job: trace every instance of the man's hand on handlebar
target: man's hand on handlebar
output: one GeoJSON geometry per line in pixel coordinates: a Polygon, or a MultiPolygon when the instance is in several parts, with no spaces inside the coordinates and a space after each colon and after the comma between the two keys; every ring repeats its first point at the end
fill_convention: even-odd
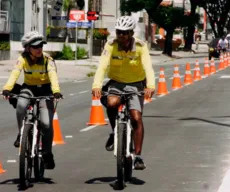
{"type": "Polygon", "coordinates": [[[154,88],[146,88],[145,91],[145,98],[147,99],[152,98],[153,94],[154,94],[155,90],[154,88]]]}
{"type": "Polygon", "coordinates": [[[97,97],[98,98],[102,97],[101,96],[101,89],[99,88],[93,88],[92,91],[93,96],[97,97]]]}

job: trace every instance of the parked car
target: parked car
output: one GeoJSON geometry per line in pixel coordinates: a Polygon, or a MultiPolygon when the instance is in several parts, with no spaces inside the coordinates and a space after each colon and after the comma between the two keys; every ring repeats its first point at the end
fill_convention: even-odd
{"type": "Polygon", "coordinates": [[[217,46],[218,44],[218,40],[219,42],[220,38],[215,38],[213,39],[212,39],[208,45],[209,49],[208,48],[209,59],[210,61],[212,57],[219,58],[220,54],[220,51],[217,46]]]}

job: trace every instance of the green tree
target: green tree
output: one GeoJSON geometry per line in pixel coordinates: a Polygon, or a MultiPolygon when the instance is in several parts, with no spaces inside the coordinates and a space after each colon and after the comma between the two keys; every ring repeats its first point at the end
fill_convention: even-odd
{"type": "MultiPolygon", "coordinates": [[[[194,22],[190,22],[189,24],[188,22],[187,29],[187,35],[185,37],[185,43],[184,50],[188,50],[188,51],[192,50],[192,45],[194,41],[194,35],[195,27],[194,22]]],[[[196,9],[198,5],[198,0],[190,0],[191,8],[190,15],[189,13],[190,20],[196,19],[196,9]]]]}
{"type": "Polygon", "coordinates": [[[120,6],[121,13],[122,15],[131,14],[131,12],[137,12],[144,9],[146,10],[148,14],[156,10],[157,8],[163,0],[121,0],[121,8],[120,6]]]}
{"type": "Polygon", "coordinates": [[[149,15],[152,21],[153,21],[161,27],[165,29],[167,33],[166,34],[166,38],[163,53],[168,55],[171,56],[172,56],[172,42],[173,34],[176,28],[183,27],[187,26],[194,25],[199,22],[199,15],[197,14],[193,16],[195,17],[190,17],[190,15],[184,14],[184,9],[180,7],[166,6],[160,6],[157,10],[150,15],[149,15]]]}
{"type": "Polygon", "coordinates": [[[221,37],[225,33],[224,29],[228,27],[228,23],[230,22],[230,1],[228,0],[190,0],[191,2],[196,4],[201,7],[205,10],[207,14],[213,31],[216,37],[221,37]]]}

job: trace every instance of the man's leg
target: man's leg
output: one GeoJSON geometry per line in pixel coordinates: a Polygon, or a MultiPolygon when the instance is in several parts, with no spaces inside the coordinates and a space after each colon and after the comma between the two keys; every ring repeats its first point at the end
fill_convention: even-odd
{"type": "Polygon", "coordinates": [[[54,169],[55,165],[52,152],[53,133],[53,121],[54,109],[54,105],[53,101],[51,101],[41,100],[39,105],[40,115],[40,125],[42,129],[43,133],[43,156],[44,161],[46,170],[47,169],[54,169]]]}
{"type": "Polygon", "coordinates": [[[142,118],[142,113],[140,111],[132,109],[131,111],[130,109],[131,123],[134,130],[134,137],[135,153],[137,155],[141,155],[142,147],[144,136],[144,128],[142,118]]]}
{"type": "Polygon", "coordinates": [[[141,157],[142,148],[144,136],[144,127],[142,119],[142,113],[140,111],[133,109],[130,110],[131,122],[132,126],[134,130],[134,139],[135,153],[136,157],[134,162],[134,166],[136,170],[142,170],[146,168],[146,164],[145,166],[143,159],[141,157]]]}
{"type": "Polygon", "coordinates": [[[109,137],[109,138],[106,143],[106,150],[111,151],[114,149],[114,133],[113,133],[115,126],[115,122],[118,111],[118,108],[120,104],[120,98],[117,96],[108,96],[107,101],[107,115],[109,119],[111,125],[112,131],[112,132],[109,137]]]}

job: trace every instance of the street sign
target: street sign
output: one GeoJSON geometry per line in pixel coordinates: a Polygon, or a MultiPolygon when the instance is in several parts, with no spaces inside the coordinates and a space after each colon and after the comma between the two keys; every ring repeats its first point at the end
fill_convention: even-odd
{"type": "Polygon", "coordinates": [[[67,28],[76,28],[76,24],[77,26],[78,27],[86,27],[91,28],[92,26],[92,22],[67,22],[67,28]]]}
{"type": "Polygon", "coordinates": [[[67,16],[52,16],[52,20],[67,20],[67,16]]]}
{"type": "Polygon", "coordinates": [[[89,21],[94,20],[98,20],[99,18],[99,12],[93,11],[88,11],[87,14],[87,18],[89,21]]]}
{"type": "Polygon", "coordinates": [[[70,23],[71,22],[81,21],[85,20],[85,14],[84,10],[71,10],[69,16],[70,23]]]}

